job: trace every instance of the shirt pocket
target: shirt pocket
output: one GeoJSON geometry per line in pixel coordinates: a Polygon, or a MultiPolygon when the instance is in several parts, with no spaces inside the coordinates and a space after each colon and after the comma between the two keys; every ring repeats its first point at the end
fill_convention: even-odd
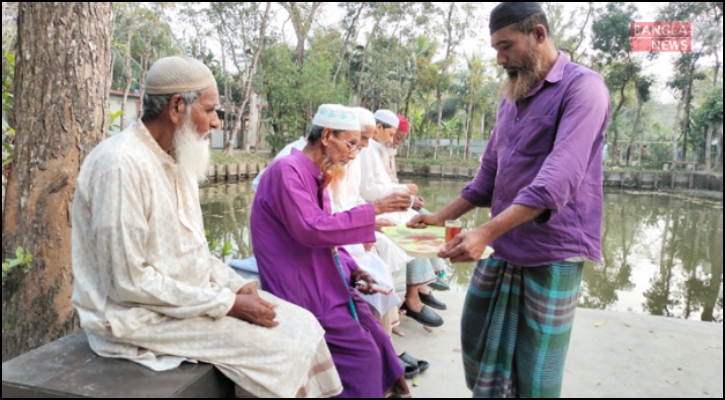
{"type": "Polygon", "coordinates": [[[547,155],[552,151],[556,137],[556,121],[557,119],[555,115],[544,116],[528,118],[528,121],[522,125],[521,132],[517,148],[518,152],[526,156],[535,157],[547,155]]]}

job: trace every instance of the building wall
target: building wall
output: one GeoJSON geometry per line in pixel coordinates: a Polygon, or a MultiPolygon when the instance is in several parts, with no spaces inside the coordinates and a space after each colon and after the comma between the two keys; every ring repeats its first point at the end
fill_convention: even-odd
{"type": "MultiPolygon", "coordinates": [[[[139,120],[141,111],[141,98],[137,95],[129,95],[126,105],[124,118],[127,127],[139,120]]],[[[121,110],[123,98],[122,94],[117,94],[113,92],[110,95],[110,112],[115,113],[121,110]]],[[[110,131],[110,136],[120,131],[119,127],[122,126],[120,117],[119,119],[115,121],[110,131]]]]}

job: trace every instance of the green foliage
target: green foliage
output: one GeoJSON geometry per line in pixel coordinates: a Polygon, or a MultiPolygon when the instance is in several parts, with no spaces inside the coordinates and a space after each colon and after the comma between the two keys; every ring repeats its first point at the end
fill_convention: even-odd
{"type": "Polygon", "coordinates": [[[214,256],[222,260],[224,260],[229,257],[233,254],[233,246],[231,242],[227,240],[221,243],[217,240],[211,239],[211,235],[209,231],[205,231],[205,233],[208,243],[210,253],[214,256]]]}
{"type": "Polygon", "coordinates": [[[30,270],[33,257],[31,254],[27,254],[22,247],[18,247],[15,252],[16,258],[14,259],[7,259],[2,265],[2,281],[3,287],[6,282],[11,272],[15,270],[21,270],[27,272],[30,270]]]}
{"type": "Polygon", "coordinates": [[[122,116],[124,112],[124,111],[120,110],[116,112],[111,112],[109,116],[110,126],[110,130],[116,132],[117,132],[121,130],[121,126],[118,122],[122,116]]]}

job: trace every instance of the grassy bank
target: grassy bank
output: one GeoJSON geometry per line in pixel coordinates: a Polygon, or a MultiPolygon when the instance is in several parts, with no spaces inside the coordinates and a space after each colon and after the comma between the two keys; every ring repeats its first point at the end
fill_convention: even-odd
{"type": "Polygon", "coordinates": [[[230,155],[226,155],[220,150],[214,150],[212,152],[211,165],[218,165],[240,164],[261,163],[268,163],[273,160],[273,156],[269,154],[257,154],[244,152],[236,150],[230,155]]]}

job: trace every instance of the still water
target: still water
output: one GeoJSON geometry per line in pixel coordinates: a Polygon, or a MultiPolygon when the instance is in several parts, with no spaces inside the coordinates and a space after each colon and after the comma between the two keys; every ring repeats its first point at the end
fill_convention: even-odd
{"type": "MultiPolygon", "coordinates": [[[[604,264],[588,263],[585,270],[580,307],[644,314],[723,323],[723,204],[654,193],[608,192],[605,197],[603,248],[604,264]]],[[[205,223],[211,239],[221,242],[228,241],[233,244],[231,258],[245,258],[252,255],[249,221],[253,197],[250,183],[243,182],[238,184],[209,186],[201,189],[201,201],[205,223]]],[[[464,181],[417,181],[426,200],[426,209],[437,210],[458,196],[464,181]]],[[[447,278],[455,290],[465,290],[472,274],[472,264],[460,264],[449,267],[447,278]]],[[[470,229],[489,220],[489,210],[478,210],[463,218],[465,228],[470,229]]]]}

